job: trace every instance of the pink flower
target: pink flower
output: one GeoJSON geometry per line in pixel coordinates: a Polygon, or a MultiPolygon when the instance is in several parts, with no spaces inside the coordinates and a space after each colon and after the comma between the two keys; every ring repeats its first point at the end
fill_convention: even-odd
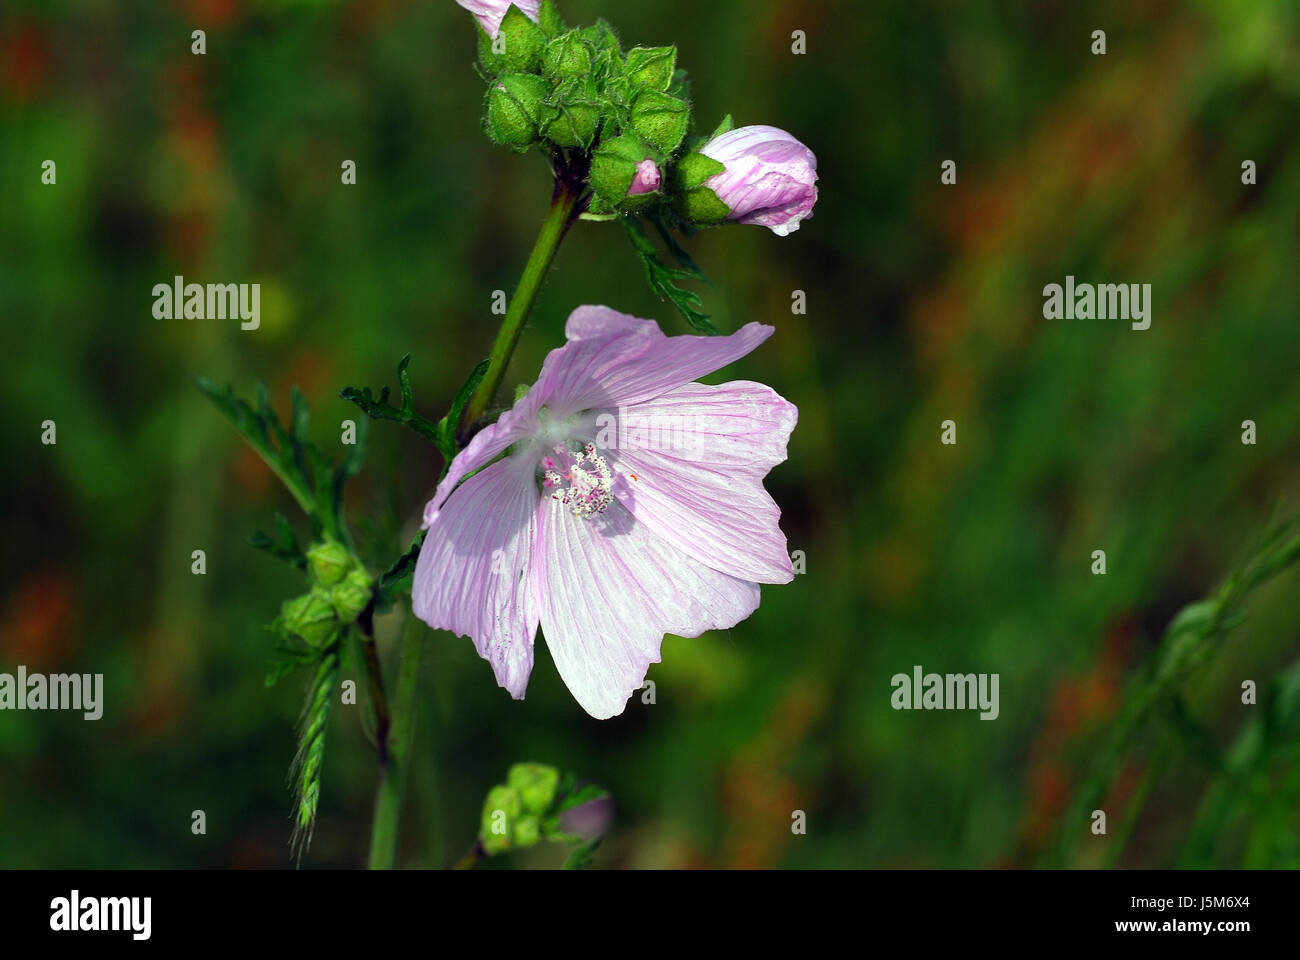
{"type": "Polygon", "coordinates": [[[637,165],[633,180],[628,190],[627,196],[634,196],[653,192],[658,189],[661,181],[661,172],[653,160],[646,158],[637,165]]]}
{"type": "Polygon", "coordinates": [[[808,148],[787,132],[771,126],[757,125],[733,129],[701,146],[699,152],[724,164],[726,169],[704,182],[732,210],[727,219],[769,227],[777,235],[784,236],[796,230],[803,219],[810,217],[817,198],[816,156],[808,148]]]}
{"type": "Polygon", "coordinates": [[[517,6],[532,21],[537,22],[541,0],[456,0],[460,6],[473,14],[490,38],[495,39],[503,19],[511,5],[517,6]]]}
{"type": "Polygon", "coordinates": [[[423,515],[428,531],[414,576],[413,609],[429,625],[471,637],[480,655],[492,665],[498,684],[522,699],[533,664],[534,637],[540,624],[559,673],[580,705],[597,719],[618,715],[659,657],[664,633],[693,637],[711,629],[729,629],[759,607],[759,583],[789,583],[794,573],[779,524],[780,510],[761,484],[768,471],[783,460],[798,410],[765,385],[740,380],[712,387],[691,382],[753,351],[774,329],[752,322],[728,337],[665,336],[654,321],[638,319],[598,305],[575,309],[566,325],[567,344],[547,355],[537,382],[496,423],[480,431],[454,460],[423,515]]]}

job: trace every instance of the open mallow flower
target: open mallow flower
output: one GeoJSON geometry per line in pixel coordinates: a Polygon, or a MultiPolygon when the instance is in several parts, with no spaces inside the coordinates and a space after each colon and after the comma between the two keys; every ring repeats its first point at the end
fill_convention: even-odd
{"type": "Polygon", "coordinates": [[[812,151],[786,131],[767,125],[754,125],[733,129],[714,138],[698,148],[698,152],[723,164],[726,169],[710,177],[705,183],[730,210],[727,219],[742,223],[766,226],[779,236],[785,236],[798,229],[802,220],[811,217],[817,198],[817,161],[812,151]]]}
{"type": "Polygon", "coordinates": [[[491,39],[495,39],[501,24],[510,6],[516,6],[531,20],[538,22],[541,0],[457,0],[458,5],[473,14],[481,26],[491,39]]]}
{"type": "Polygon", "coordinates": [[[797,420],[797,408],[764,385],[743,380],[712,386],[692,382],[753,351],[774,329],[752,322],[727,337],[665,336],[656,324],[597,305],[574,310],[566,325],[567,344],[549,353],[536,383],[496,423],[481,430],[454,459],[423,515],[428,531],[413,580],[414,612],[431,626],[469,636],[503,688],[522,699],[533,665],[535,635],[540,626],[559,674],[581,706],[597,719],[618,715],[657,661],[664,634],[694,637],[710,629],[731,628],[759,607],[759,583],[787,583],[794,577],[777,506],[762,485],[768,471],[786,458],[786,442],[797,420]]]}

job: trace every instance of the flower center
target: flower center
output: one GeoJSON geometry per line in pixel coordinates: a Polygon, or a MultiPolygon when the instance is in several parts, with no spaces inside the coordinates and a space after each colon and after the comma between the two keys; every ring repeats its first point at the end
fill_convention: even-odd
{"type": "Polygon", "coordinates": [[[606,458],[597,453],[595,444],[588,442],[579,454],[575,454],[563,442],[554,446],[551,453],[543,457],[541,462],[543,494],[549,491],[551,498],[569,506],[576,517],[589,518],[606,510],[612,501],[612,473],[606,458]]]}

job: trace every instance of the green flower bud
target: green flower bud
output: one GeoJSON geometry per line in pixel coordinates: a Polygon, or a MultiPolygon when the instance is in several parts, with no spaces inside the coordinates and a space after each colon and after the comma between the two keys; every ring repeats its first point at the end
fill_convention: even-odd
{"type": "Polygon", "coordinates": [[[547,36],[543,29],[513,4],[502,18],[497,36],[496,49],[502,50],[501,61],[505,69],[514,72],[535,72],[540,69],[543,55],[547,42],[547,36]]]}
{"type": "Polygon", "coordinates": [[[613,52],[621,56],[619,43],[616,33],[608,22],[599,18],[593,25],[583,28],[579,31],[582,38],[590,44],[597,53],[613,52]]]}
{"type": "Polygon", "coordinates": [[[689,222],[702,225],[709,225],[723,222],[731,212],[730,207],[720,199],[712,189],[704,185],[709,178],[725,171],[726,167],[721,162],[697,152],[690,152],[681,157],[674,168],[671,178],[677,211],[689,222]]]}
{"type": "Polygon", "coordinates": [[[503,74],[490,88],[487,99],[486,122],[488,133],[496,142],[519,147],[526,147],[536,140],[539,124],[553,116],[556,110],[545,102],[551,91],[551,84],[544,78],[528,74],[503,74]]]}
{"type": "Polygon", "coordinates": [[[507,785],[518,793],[524,811],[531,814],[540,815],[548,810],[555,797],[558,788],[560,776],[559,770],[553,767],[536,763],[520,763],[512,766],[507,773],[507,785]]]}
{"type": "Polygon", "coordinates": [[[344,623],[353,623],[370,603],[372,592],[372,584],[369,575],[360,567],[353,567],[347,574],[342,582],[335,586],[330,593],[329,599],[339,619],[344,623]]]}
{"type": "Polygon", "coordinates": [[[326,645],[335,635],[338,625],[335,611],[327,592],[319,587],[311,592],[289,600],[282,605],[280,621],[285,631],[299,638],[310,646],[319,647],[326,645]]]}
{"type": "Polygon", "coordinates": [[[485,851],[491,855],[511,849],[514,826],[521,815],[520,799],[516,791],[504,785],[497,785],[489,791],[482,811],[479,840],[485,851]]]}
{"type": "Polygon", "coordinates": [[[631,111],[631,125],[641,139],[665,154],[671,154],[681,143],[689,126],[690,108],[685,102],[653,89],[644,89],[637,96],[631,111]]]}
{"type": "Polygon", "coordinates": [[[513,832],[513,841],[516,847],[523,848],[534,846],[539,842],[541,833],[539,817],[531,815],[525,815],[516,820],[513,832]]]}
{"type": "Polygon", "coordinates": [[[311,576],[315,582],[325,586],[332,586],[342,580],[352,563],[352,558],[348,550],[341,544],[335,541],[325,541],[316,544],[309,549],[306,555],[311,576]]]}
{"type": "Polygon", "coordinates": [[[644,87],[666,92],[674,76],[677,52],[675,47],[635,47],[628,52],[626,59],[626,75],[635,88],[644,87]]]}
{"type": "Polygon", "coordinates": [[[589,181],[595,194],[610,208],[618,206],[627,196],[640,163],[648,156],[643,144],[633,135],[625,134],[614,138],[604,140],[594,153],[592,158],[589,181]]]}
{"type": "Polygon", "coordinates": [[[586,77],[591,73],[592,63],[592,56],[590,48],[580,37],[577,31],[572,31],[551,41],[546,48],[544,56],[544,65],[546,73],[552,77],[562,79],[586,77]]]}
{"type": "Polygon", "coordinates": [[[601,103],[594,81],[573,80],[561,90],[557,98],[557,115],[545,128],[543,132],[546,138],[561,146],[573,147],[580,146],[585,148],[590,146],[601,121],[601,103]]]}

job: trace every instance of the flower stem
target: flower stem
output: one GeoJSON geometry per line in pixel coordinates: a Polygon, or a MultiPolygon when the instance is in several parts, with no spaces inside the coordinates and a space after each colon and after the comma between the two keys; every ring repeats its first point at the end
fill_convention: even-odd
{"type": "Polygon", "coordinates": [[[499,386],[510,358],[560,244],[572,223],[581,212],[582,188],[562,173],[558,173],[550,210],[543,224],[492,347],[488,369],[467,407],[465,423],[469,425],[483,415],[499,386]]]}
{"type": "Polygon", "coordinates": [[[424,625],[411,613],[403,629],[400,665],[386,756],[381,756],[380,775],[373,822],[369,863],[370,869],[392,869],[395,864],[400,813],[414,729],[414,713],[425,631],[424,625]]]}

